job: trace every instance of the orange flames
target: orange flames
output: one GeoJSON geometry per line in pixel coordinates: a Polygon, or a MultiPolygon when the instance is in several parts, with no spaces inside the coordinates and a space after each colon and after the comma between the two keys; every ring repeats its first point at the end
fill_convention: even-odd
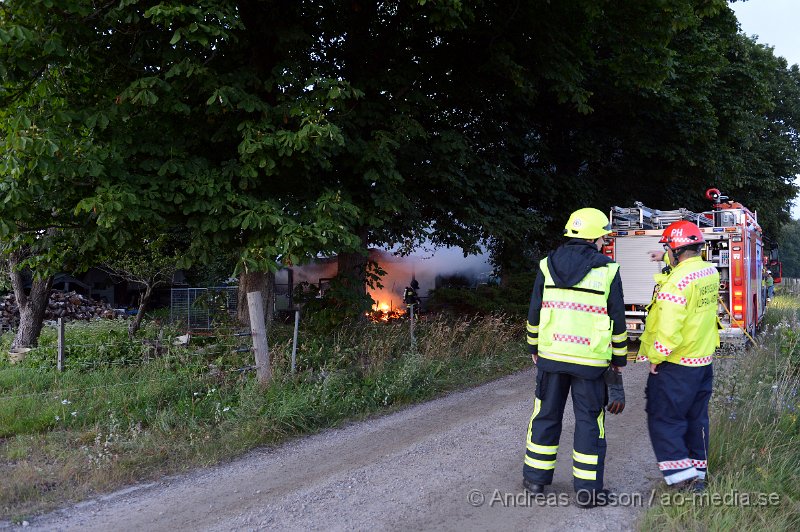
{"type": "Polygon", "coordinates": [[[374,301],[377,301],[373,306],[371,311],[367,313],[370,320],[376,322],[389,322],[401,318],[406,312],[404,309],[393,306],[393,302],[382,301],[377,299],[376,295],[370,294],[374,301]]]}
{"type": "Polygon", "coordinates": [[[379,265],[384,273],[380,280],[380,286],[367,287],[368,292],[374,303],[371,310],[367,314],[370,320],[376,322],[391,322],[405,316],[407,312],[406,305],[403,300],[404,290],[414,277],[414,264],[407,259],[395,256],[387,252],[371,249],[370,259],[379,265]]]}

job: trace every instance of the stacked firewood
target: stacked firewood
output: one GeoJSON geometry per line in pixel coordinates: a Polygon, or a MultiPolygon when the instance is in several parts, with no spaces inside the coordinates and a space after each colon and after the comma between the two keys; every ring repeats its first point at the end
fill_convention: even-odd
{"type": "MultiPolygon", "coordinates": [[[[122,311],[113,309],[108,303],[100,302],[74,292],[65,292],[53,290],[51,292],[44,320],[55,320],[63,317],[66,321],[75,320],[90,320],[98,318],[112,319],[124,315],[122,311]]],[[[16,326],[19,322],[19,310],[14,293],[0,297],[0,325],[4,328],[16,326]]]]}

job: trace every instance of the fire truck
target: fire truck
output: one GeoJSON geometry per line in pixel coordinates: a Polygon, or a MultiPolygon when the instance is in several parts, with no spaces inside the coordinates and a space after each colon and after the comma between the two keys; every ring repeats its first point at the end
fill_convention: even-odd
{"type": "Polygon", "coordinates": [[[643,332],[647,306],[650,302],[655,288],[654,275],[662,272],[666,265],[661,259],[663,248],[659,241],[664,228],[677,220],[688,220],[700,226],[706,242],[702,252],[703,258],[716,266],[720,274],[720,297],[718,315],[722,328],[720,332],[721,341],[729,343],[744,343],[746,339],[745,331],[752,337],[764,315],[766,302],[762,279],[767,266],[772,267],[775,281],[779,282],[780,265],[775,254],[776,250],[765,249],[765,242],[756,214],[740,203],[731,200],[716,189],[708,189],[705,196],[714,204],[711,211],[696,213],[683,208],[675,210],[660,210],[647,207],[638,201],[634,207],[612,207],[610,215],[612,231],[602,252],[619,263],[626,308],[626,318],[629,338],[636,341],[643,332]]]}

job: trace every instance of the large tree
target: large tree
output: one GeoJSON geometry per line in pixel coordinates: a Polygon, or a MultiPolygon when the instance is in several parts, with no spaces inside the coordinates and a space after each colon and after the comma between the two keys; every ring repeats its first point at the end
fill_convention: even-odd
{"type": "Polygon", "coordinates": [[[263,0],[137,1],[98,3],[81,0],[10,0],[0,4],[1,137],[6,147],[1,168],[0,230],[10,235],[60,226],[74,233],[69,250],[82,257],[133,241],[143,225],[186,227],[191,243],[182,265],[213,260],[219,253],[238,253],[239,271],[258,276],[282,263],[295,264],[321,252],[339,252],[348,269],[362,276],[367,244],[403,244],[407,250],[425,239],[474,251],[481,241],[493,236],[507,251],[524,238],[540,239],[565,211],[602,195],[619,157],[612,140],[625,138],[614,113],[600,111],[625,105],[626,98],[662,94],[677,71],[673,42],[725,7],[725,0],[521,1],[500,5],[496,2],[335,0],[328,2],[263,0]]]}
{"type": "MultiPolygon", "coordinates": [[[[334,128],[318,117],[336,97],[319,88],[303,102],[283,94],[276,78],[258,79],[257,51],[237,44],[248,39],[236,2],[210,2],[202,6],[145,2],[42,2],[4,2],[0,7],[0,72],[2,76],[0,138],[3,142],[0,229],[17,270],[28,265],[43,282],[55,270],[66,268],[67,258],[77,257],[90,264],[110,248],[133,244],[145,226],[181,225],[189,230],[192,245],[183,265],[237,249],[242,270],[274,268],[278,257],[291,262],[321,250],[343,248],[355,243],[348,222],[354,211],[335,189],[321,183],[296,195],[276,194],[275,181],[288,190],[293,171],[315,173],[326,160],[319,152],[342,141],[334,128]],[[254,160],[248,147],[254,123],[266,115],[273,118],[274,160],[254,160]],[[272,101],[247,93],[249,89],[271,93],[272,101]],[[50,228],[58,228],[58,239],[51,237],[50,228]]],[[[22,346],[35,342],[36,333],[23,339],[22,346]]],[[[273,37],[283,30],[274,26],[273,37]]]]}
{"type": "Polygon", "coordinates": [[[597,171],[601,190],[613,191],[615,183],[626,182],[625,190],[603,194],[610,201],[619,201],[620,196],[641,200],[655,207],[671,209],[683,206],[696,210],[708,209],[709,205],[702,195],[705,189],[714,186],[758,212],[765,229],[774,235],[788,218],[790,202],[796,192],[794,177],[800,170],[800,152],[798,148],[798,127],[800,123],[800,80],[796,67],[788,69],[785,60],[774,56],[773,52],[740,33],[733,13],[726,9],[681,33],[674,40],[674,74],[659,89],[630,95],[623,102],[616,97],[605,110],[592,117],[592,129],[600,129],[598,137],[610,139],[613,146],[604,148],[605,153],[614,155],[597,171]],[[609,131],[610,110],[625,127],[609,131]]]}

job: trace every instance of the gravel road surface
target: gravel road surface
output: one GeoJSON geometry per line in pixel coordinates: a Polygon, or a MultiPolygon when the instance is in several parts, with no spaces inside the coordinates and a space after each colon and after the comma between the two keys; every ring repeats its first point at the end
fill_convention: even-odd
{"type": "Polygon", "coordinates": [[[130,488],[31,520],[28,530],[272,530],[295,529],[338,530],[627,530],[635,528],[636,520],[647,505],[651,490],[660,478],[646,430],[643,392],[646,375],[645,364],[631,364],[625,371],[627,406],[623,415],[607,417],[608,455],[606,465],[606,485],[619,495],[618,505],[587,510],[576,507],[572,495],[571,446],[574,418],[568,404],[554,484],[543,501],[531,500],[521,489],[521,475],[525,433],[532,408],[534,370],[527,370],[485,385],[387,415],[335,429],[275,447],[255,451],[233,462],[130,488]]]}

